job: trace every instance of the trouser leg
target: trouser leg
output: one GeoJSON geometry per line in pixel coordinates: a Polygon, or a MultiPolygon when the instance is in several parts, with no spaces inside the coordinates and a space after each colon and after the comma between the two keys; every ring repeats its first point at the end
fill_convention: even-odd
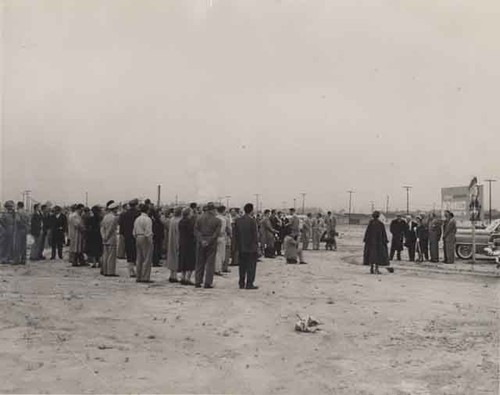
{"type": "Polygon", "coordinates": [[[213,284],[213,279],[215,268],[215,260],[217,251],[216,246],[215,244],[214,244],[207,247],[206,255],[205,276],[205,285],[210,286],[213,284]]]}
{"type": "Polygon", "coordinates": [[[256,275],[257,257],[256,258],[255,254],[250,254],[248,260],[249,258],[249,261],[247,265],[247,281],[246,286],[253,286],[254,284],[255,279],[256,275]]]}
{"type": "Polygon", "coordinates": [[[239,286],[241,287],[245,287],[246,285],[247,273],[248,273],[249,255],[244,253],[240,253],[242,254],[239,254],[239,286]]]}
{"type": "Polygon", "coordinates": [[[136,239],[136,281],[138,282],[143,281],[142,274],[143,276],[143,267],[145,259],[146,252],[145,237],[139,235],[136,239]]]}
{"type": "Polygon", "coordinates": [[[152,241],[151,238],[146,238],[145,236],[143,251],[143,259],[141,277],[141,281],[150,281],[150,280],[152,261],[153,250],[154,246],[152,241]]]}
{"type": "Polygon", "coordinates": [[[207,249],[200,246],[198,248],[195,270],[195,282],[197,285],[201,285],[203,281],[205,269],[205,262],[206,264],[205,250],[207,249]]]}

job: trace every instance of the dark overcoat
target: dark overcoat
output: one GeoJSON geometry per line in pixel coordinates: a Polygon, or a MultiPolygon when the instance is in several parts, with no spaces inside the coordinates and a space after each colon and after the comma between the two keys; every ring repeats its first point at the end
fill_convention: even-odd
{"type": "Polygon", "coordinates": [[[364,264],[367,265],[377,264],[381,266],[385,266],[389,265],[389,256],[387,246],[388,240],[385,225],[377,219],[370,220],[370,222],[366,230],[364,238],[365,247],[364,252],[364,264]]]}

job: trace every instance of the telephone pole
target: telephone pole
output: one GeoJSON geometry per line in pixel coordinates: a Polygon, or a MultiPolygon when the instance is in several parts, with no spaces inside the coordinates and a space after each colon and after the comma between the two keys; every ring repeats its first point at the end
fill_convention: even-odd
{"type": "Polygon", "coordinates": [[[403,189],[406,189],[407,197],[407,215],[411,214],[410,213],[410,191],[412,188],[412,186],[403,186],[403,189]]]}
{"type": "Polygon", "coordinates": [[[371,201],[371,212],[373,213],[375,210],[374,201],[371,201]]]}
{"type": "Polygon", "coordinates": [[[301,193],[302,197],[302,213],[304,216],[305,212],[305,199],[306,193],[301,193]]]}
{"type": "Polygon", "coordinates": [[[296,211],[296,198],[293,199],[294,205],[293,206],[296,211]]]}
{"type": "Polygon", "coordinates": [[[489,183],[489,222],[491,225],[492,219],[492,183],[498,181],[494,179],[487,179],[484,181],[489,183]]]}
{"type": "Polygon", "coordinates": [[[158,185],[157,188],[157,206],[159,209],[161,202],[161,185],[158,185]]]}
{"type": "Polygon", "coordinates": [[[256,213],[260,212],[259,211],[259,200],[260,194],[256,193],[258,194],[254,194],[254,195],[256,198],[256,213]]]}
{"type": "Polygon", "coordinates": [[[387,194],[386,201],[386,214],[388,214],[389,210],[389,201],[390,199],[388,195],[387,194]]]}
{"type": "Polygon", "coordinates": [[[349,193],[349,200],[348,217],[348,223],[350,226],[351,221],[351,217],[352,201],[352,196],[354,192],[353,190],[350,190],[346,192],[349,193]]]}
{"type": "Polygon", "coordinates": [[[88,192],[85,192],[85,206],[88,207],[88,192]]]}

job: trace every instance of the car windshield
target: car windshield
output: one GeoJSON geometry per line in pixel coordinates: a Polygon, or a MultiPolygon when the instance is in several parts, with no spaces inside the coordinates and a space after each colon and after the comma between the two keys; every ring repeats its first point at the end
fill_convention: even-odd
{"type": "Polygon", "coordinates": [[[491,223],[491,224],[486,227],[486,231],[490,233],[496,231],[500,224],[500,220],[496,220],[491,223]]]}

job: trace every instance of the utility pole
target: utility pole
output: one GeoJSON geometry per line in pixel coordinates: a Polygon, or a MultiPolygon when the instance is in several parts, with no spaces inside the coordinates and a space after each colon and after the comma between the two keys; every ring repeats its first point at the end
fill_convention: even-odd
{"type": "Polygon", "coordinates": [[[175,198],[175,205],[178,206],[178,196],[176,193],[175,198]]]}
{"type": "Polygon", "coordinates": [[[260,212],[259,211],[259,200],[260,194],[256,193],[258,194],[254,194],[254,195],[256,198],[256,213],[260,212]]]}
{"type": "Polygon", "coordinates": [[[390,213],[389,212],[389,201],[390,199],[388,195],[387,194],[386,201],[386,214],[390,213]]]}
{"type": "Polygon", "coordinates": [[[412,186],[403,186],[403,189],[406,189],[407,195],[407,215],[411,214],[410,213],[410,191],[412,188],[412,186]]]}
{"type": "Polygon", "coordinates": [[[374,201],[371,201],[371,212],[373,213],[375,210],[374,205],[374,201]]]}
{"type": "Polygon", "coordinates": [[[159,208],[161,204],[161,185],[158,185],[157,188],[157,207],[159,208]]]}
{"type": "Polygon", "coordinates": [[[489,222],[491,225],[492,219],[492,183],[498,181],[494,179],[487,179],[484,181],[489,183],[489,222]]]}
{"type": "Polygon", "coordinates": [[[294,205],[295,206],[293,206],[296,211],[296,198],[293,199],[294,205]]]}
{"type": "Polygon", "coordinates": [[[352,196],[354,192],[353,190],[350,190],[346,192],[349,193],[349,200],[348,217],[348,223],[350,226],[351,220],[351,216],[352,200],[352,196]]]}
{"type": "Polygon", "coordinates": [[[306,193],[301,193],[302,197],[302,215],[306,214],[305,213],[305,199],[306,193]]]}
{"type": "Polygon", "coordinates": [[[85,206],[88,207],[88,192],[85,192],[85,206]]]}

